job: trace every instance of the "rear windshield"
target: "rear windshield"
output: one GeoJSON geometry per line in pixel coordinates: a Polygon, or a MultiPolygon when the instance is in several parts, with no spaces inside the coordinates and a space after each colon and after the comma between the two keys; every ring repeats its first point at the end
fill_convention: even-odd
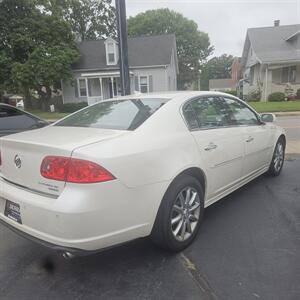
{"type": "Polygon", "coordinates": [[[156,111],[168,101],[168,99],[133,99],[131,100],[121,100],[102,102],[96,104],[74,114],[57,123],[55,126],[84,127],[123,130],[135,130],[156,111]]]}

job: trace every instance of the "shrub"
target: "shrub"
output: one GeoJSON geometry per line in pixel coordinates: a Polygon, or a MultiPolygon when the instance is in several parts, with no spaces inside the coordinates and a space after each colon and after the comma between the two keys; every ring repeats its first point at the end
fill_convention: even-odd
{"type": "Polygon", "coordinates": [[[225,91],[223,92],[231,95],[236,96],[237,96],[237,91],[235,90],[227,90],[229,91],[225,91]]]}
{"type": "Polygon", "coordinates": [[[260,101],[261,97],[261,91],[259,90],[254,90],[250,92],[246,97],[246,101],[251,102],[256,102],[260,101]]]}
{"type": "Polygon", "coordinates": [[[281,92],[273,92],[275,93],[271,93],[268,97],[268,101],[272,102],[276,102],[285,101],[285,94],[281,92]]]}
{"type": "Polygon", "coordinates": [[[299,88],[296,93],[296,98],[299,99],[300,99],[300,88],[299,88]]]}
{"type": "Polygon", "coordinates": [[[77,103],[68,103],[59,105],[58,108],[59,112],[64,113],[72,113],[85,107],[88,105],[87,102],[81,102],[77,103]]]}

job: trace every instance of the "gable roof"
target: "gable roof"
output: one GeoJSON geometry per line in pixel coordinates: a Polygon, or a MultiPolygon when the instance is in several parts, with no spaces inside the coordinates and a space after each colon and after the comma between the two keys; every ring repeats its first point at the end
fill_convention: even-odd
{"type": "MultiPolygon", "coordinates": [[[[129,66],[132,67],[166,65],[170,64],[173,50],[176,56],[176,40],[174,34],[165,34],[167,35],[145,36],[132,38],[128,38],[128,52],[129,66]]],[[[114,69],[118,68],[118,65],[107,65],[106,63],[105,40],[98,40],[96,41],[84,41],[79,44],[80,58],[78,62],[73,65],[73,70],[89,70],[110,69],[114,69]]]]}
{"type": "Polygon", "coordinates": [[[299,35],[297,34],[300,30],[300,24],[294,24],[296,25],[275,26],[271,27],[253,28],[248,29],[245,43],[243,53],[243,63],[245,65],[249,49],[251,46],[258,60],[262,63],[278,63],[287,62],[300,61],[300,44],[297,40],[295,41],[296,36],[299,40],[299,35]]]}

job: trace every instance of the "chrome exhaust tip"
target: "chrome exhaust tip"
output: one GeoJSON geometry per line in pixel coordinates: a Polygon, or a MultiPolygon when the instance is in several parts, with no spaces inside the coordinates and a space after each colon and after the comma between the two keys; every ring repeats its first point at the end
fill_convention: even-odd
{"type": "Polygon", "coordinates": [[[64,259],[71,259],[75,257],[74,254],[71,253],[67,251],[63,252],[62,251],[62,255],[64,259]]]}

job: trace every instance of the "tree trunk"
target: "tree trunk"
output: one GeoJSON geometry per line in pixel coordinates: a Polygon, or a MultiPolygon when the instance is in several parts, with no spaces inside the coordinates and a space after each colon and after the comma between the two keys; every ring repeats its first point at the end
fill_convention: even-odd
{"type": "Polygon", "coordinates": [[[26,109],[31,109],[33,107],[32,102],[31,96],[29,88],[24,88],[24,105],[26,109]]]}
{"type": "Polygon", "coordinates": [[[41,87],[38,89],[38,93],[40,97],[41,107],[42,110],[45,111],[50,111],[50,101],[51,99],[52,91],[50,87],[41,87]],[[47,90],[45,91],[43,91],[43,88],[47,90]]]}

